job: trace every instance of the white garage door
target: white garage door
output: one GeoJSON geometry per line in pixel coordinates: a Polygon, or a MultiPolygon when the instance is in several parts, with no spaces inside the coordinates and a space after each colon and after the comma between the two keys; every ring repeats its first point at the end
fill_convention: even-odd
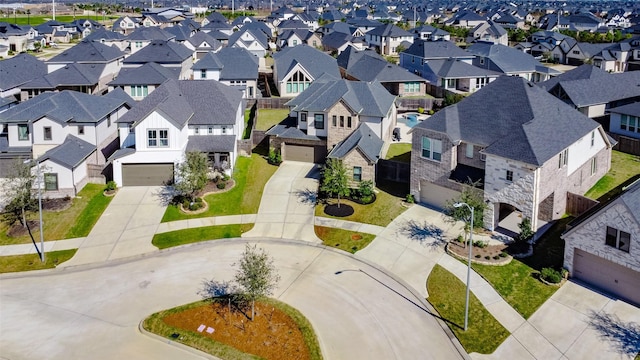
{"type": "Polygon", "coordinates": [[[436,208],[443,209],[445,206],[447,201],[456,198],[460,195],[460,192],[450,189],[425,181],[420,181],[420,202],[436,208]]]}
{"type": "Polygon", "coordinates": [[[578,279],[584,281],[623,299],[630,301],[636,304],[640,304],[640,273],[579,249],[574,249],[574,262],[573,266],[574,272],[573,276],[578,279]]]}
{"type": "Polygon", "coordinates": [[[167,184],[169,182],[173,181],[174,175],[174,163],[164,163],[160,164],[122,164],[122,178],[124,186],[158,186],[167,184]]]}

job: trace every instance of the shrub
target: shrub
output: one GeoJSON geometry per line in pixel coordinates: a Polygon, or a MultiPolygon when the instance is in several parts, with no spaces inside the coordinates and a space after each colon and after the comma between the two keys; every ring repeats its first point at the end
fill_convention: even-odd
{"type": "Polygon", "coordinates": [[[548,268],[543,268],[541,272],[541,278],[546,281],[552,283],[556,284],[561,282],[562,278],[562,274],[558,271],[552,268],[546,267],[548,268]]]}
{"type": "Polygon", "coordinates": [[[464,243],[465,242],[464,239],[463,235],[458,235],[458,236],[455,240],[460,243],[464,243]]]}
{"type": "Polygon", "coordinates": [[[479,254],[475,255],[475,258],[481,258],[481,256],[482,255],[479,254]]]}
{"type": "Polygon", "coordinates": [[[406,202],[411,204],[415,203],[415,197],[411,194],[407,194],[405,198],[405,200],[406,202]]]}
{"type": "Polygon", "coordinates": [[[492,258],[488,255],[484,257],[486,261],[487,260],[490,260],[492,258]]]}
{"type": "Polygon", "coordinates": [[[500,257],[505,258],[509,255],[504,251],[502,251],[499,255],[500,257]]]}
{"type": "Polygon", "coordinates": [[[492,257],[494,258],[492,259],[496,260],[500,259],[500,256],[498,255],[496,255],[492,257]]]}
{"type": "Polygon", "coordinates": [[[270,149],[269,151],[268,162],[273,165],[279,165],[282,161],[281,153],[280,152],[275,150],[276,149],[270,149]]]}
{"type": "Polygon", "coordinates": [[[425,110],[424,109],[423,107],[418,107],[417,111],[419,112],[417,113],[423,114],[425,110]]]}
{"type": "Polygon", "coordinates": [[[436,112],[432,109],[429,109],[427,113],[429,114],[427,115],[432,115],[436,112]]]}
{"type": "Polygon", "coordinates": [[[216,185],[217,188],[220,189],[225,189],[226,185],[226,182],[218,182],[216,185]]]}
{"type": "Polygon", "coordinates": [[[226,182],[226,181],[230,180],[230,176],[225,173],[222,176],[222,180],[226,182]]]}
{"type": "Polygon", "coordinates": [[[527,241],[533,237],[535,233],[531,228],[531,222],[529,218],[524,218],[518,226],[520,228],[520,232],[518,236],[518,240],[523,241],[527,241]]]}
{"type": "Polygon", "coordinates": [[[488,244],[486,242],[479,240],[473,242],[473,246],[480,248],[484,248],[487,247],[488,244]]]}
{"type": "Polygon", "coordinates": [[[115,181],[110,181],[106,183],[105,191],[114,191],[117,187],[117,185],[115,181]]]}

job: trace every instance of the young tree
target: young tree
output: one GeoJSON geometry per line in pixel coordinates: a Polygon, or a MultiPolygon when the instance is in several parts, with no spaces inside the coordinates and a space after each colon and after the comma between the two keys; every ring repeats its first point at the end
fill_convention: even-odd
{"type": "Polygon", "coordinates": [[[486,205],[484,201],[483,190],[477,187],[478,183],[469,183],[468,186],[464,186],[463,190],[457,198],[451,199],[446,202],[444,213],[449,216],[455,221],[465,221],[465,225],[470,216],[469,210],[465,206],[459,207],[454,207],[453,205],[461,202],[466,203],[474,209],[474,221],[473,228],[481,228],[484,226],[483,217],[483,213],[486,208],[486,205]]]}
{"type": "Polygon", "coordinates": [[[196,194],[206,186],[208,179],[207,175],[208,171],[208,159],[206,154],[201,152],[187,152],[185,155],[185,161],[179,164],[176,171],[176,175],[177,181],[174,187],[181,195],[189,198],[190,200],[194,200],[196,194]]]}
{"type": "Polygon", "coordinates": [[[350,192],[350,189],[348,185],[348,180],[347,171],[342,161],[335,159],[328,159],[322,170],[322,183],[320,190],[326,193],[330,196],[337,196],[338,202],[338,209],[340,206],[340,198],[343,196],[349,196],[350,192]]]}
{"type": "Polygon", "coordinates": [[[251,302],[252,309],[251,320],[253,321],[255,314],[255,301],[272,294],[280,279],[280,277],[273,263],[273,260],[265,250],[254,245],[247,244],[240,260],[236,274],[234,279],[241,289],[244,299],[251,302]]]}

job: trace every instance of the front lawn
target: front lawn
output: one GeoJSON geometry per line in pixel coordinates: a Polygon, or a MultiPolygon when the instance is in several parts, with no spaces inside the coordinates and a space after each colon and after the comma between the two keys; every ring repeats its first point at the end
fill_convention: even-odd
{"type": "Polygon", "coordinates": [[[603,202],[620,193],[623,186],[627,185],[637,178],[640,178],[640,157],[634,155],[628,154],[613,150],[611,160],[611,170],[594,185],[584,196],[603,202]]]}
{"type": "Polygon", "coordinates": [[[241,237],[242,233],[246,232],[253,228],[253,224],[233,224],[229,225],[224,225],[201,227],[172,231],[163,233],[155,234],[151,243],[159,249],[163,249],[182,245],[186,244],[219,239],[241,237]]]}
{"type": "MultiPolygon", "coordinates": [[[[43,211],[44,241],[56,240],[87,235],[97,220],[110,202],[112,198],[104,196],[103,192],[105,185],[99,184],[88,184],[79,192],[77,197],[72,198],[70,207],[64,210],[58,211],[43,211]]],[[[4,221],[0,225],[0,245],[6,245],[30,243],[31,239],[28,234],[16,237],[11,237],[7,236],[7,231],[9,227],[4,221]]],[[[37,226],[32,231],[35,238],[39,240],[39,230],[37,226]]],[[[38,219],[38,213],[36,212],[29,215],[29,219],[38,219]]]]}
{"type": "Polygon", "coordinates": [[[363,205],[347,200],[341,200],[341,202],[354,208],[354,214],[343,217],[336,217],[328,215],[324,213],[324,208],[326,204],[337,204],[337,199],[327,199],[326,203],[319,202],[315,209],[315,216],[329,217],[344,220],[381,226],[386,226],[399,215],[407,209],[402,206],[402,201],[408,190],[406,184],[386,181],[377,183],[376,194],[376,200],[373,204],[363,205]]]}
{"type": "Polygon", "coordinates": [[[474,294],[470,293],[468,329],[464,332],[464,318],[466,285],[440,265],[435,265],[427,280],[428,300],[434,307],[456,336],[464,348],[466,352],[470,353],[474,352],[484,354],[492,354],[504,340],[509,336],[509,332],[488,312],[474,294]]]}
{"type": "Polygon", "coordinates": [[[342,229],[319,226],[314,226],[316,235],[322,240],[324,245],[337,248],[347,252],[354,253],[368,246],[376,236],[372,234],[361,233],[342,229]]]}
{"type": "Polygon", "coordinates": [[[389,148],[385,158],[387,160],[391,160],[406,163],[410,163],[411,157],[411,149],[412,143],[394,143],[389,146],[389,148]]]}
{"type": "Polygon", "coordinates": [[[178,207],[174,205],[168,206],[162,220],[164,222],[193,218],[245,214],[253,214],[257,213],[265,184],[277,169],[277,167],[269,164],[265,158],[255,153],[250,157],[238,157],[233,177],[235,181],[235,186],[229,191],[207,195],[204,199],[208,202],[209,207],[207,211],[199,214],[186,214],[180,211],[178,207]]]}
{"type": "Polygon", "coordinates": [[[278,124],[288,117],[289,113],[289,109],[259,109],[257,112],[257,118],[255,122],[255,129],[261,131],[265,131],[277,124],[278,124]]]}
{"type": "Polygon", "coordinates": [[[68,250],[54,251],[45,253],[45,261],[43,264],[38,255],[34,254],[3,256],[0,257],[0,273],[19,272],[26,271],[47,269],[54,268],[58,265],[68,260],[75,255],[77,249],[72,249],[68,250]]]}

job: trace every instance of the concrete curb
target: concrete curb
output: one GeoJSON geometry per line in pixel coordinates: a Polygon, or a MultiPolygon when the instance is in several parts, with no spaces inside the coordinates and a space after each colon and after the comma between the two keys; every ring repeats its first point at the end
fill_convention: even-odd
{"type": "Polygon", "coordinates": [[[152,339],[177,348],[195,355],[200,356],[205,359],[220,360],[221,359],[207,353],[183,344],[163,337],[154,333],[148,331],[143,327],[143,323],[145,319],[144,319],[139,322],[137,329],[140,334],[148,337],[152,339]]]}

